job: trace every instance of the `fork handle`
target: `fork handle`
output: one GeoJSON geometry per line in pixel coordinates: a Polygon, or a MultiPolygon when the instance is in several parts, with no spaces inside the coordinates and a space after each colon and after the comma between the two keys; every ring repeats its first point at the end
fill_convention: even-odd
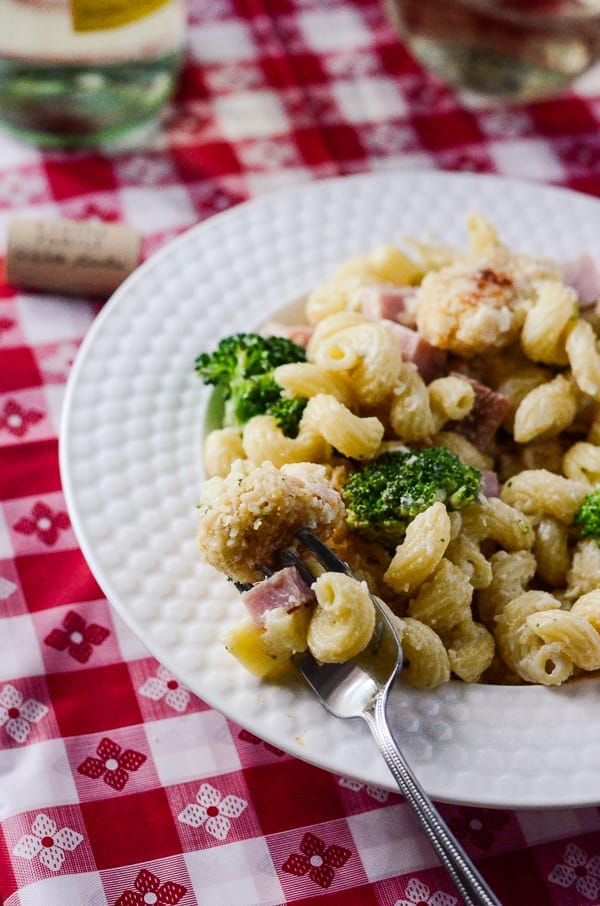
{"type": "Polygon", "coordinates": [[[379,695],[375,700],[373,707],[362,714],[387,765],[395,779],[400,790],[415,813],[445,869],[452,879],[466,906],[502,906],[445,822],[421,786],[398,748],[388,724],[385,708],[385,696],[379,695]]]}

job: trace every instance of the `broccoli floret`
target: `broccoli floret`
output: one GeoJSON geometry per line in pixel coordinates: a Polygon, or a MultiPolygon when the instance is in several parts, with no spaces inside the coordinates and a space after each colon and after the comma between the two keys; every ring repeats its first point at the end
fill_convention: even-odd
{"type": "Polygon", "coordinates": [[[477,499],[480,492],[481,474],[478,469],[464,465],[459,458],[442,447],[433,447],[415,451],[394,451],[383,454],[352,473],[341,493],[347,508],[347,521],[350,526],[370,540],[377,540],[392,549],[402,541],[408,524],[414,517],[437,501],[443,502],[449,510],[455,510],[477,499]]]}
{"type": "Polygon", "coordinates": [[[298,426],[305,408],[308,401],[306,398],[300,397],[288,398],[282,397],[269,406],[269,414],[273,415],[279,428],[289,437],[296,437],[298,432],[298,426]]]}
{"type": "Polygon", "coordinates": [[[267,414],[273,415],[278,425],[286,435],[293,437],[297,434],[299,424],[306,402],[304,398],[287,398],[282,395],[282,389],[273,377],[273,370],[282,364],[306,361],[305,349],[287,338],[274,336],[266,337],[251,333],[237,333],[221,340],[213,353],[201,353],[196,360],[196,373],[207,384],[213,385],[220,390],[224,403],[223,425],[241,427],[253,416],[267,414]]]}
{"type": "Polygon", "coordinates": [[[600,487],[588,495],[580,506],[575,515],[573,523],[581,528],[581,536],[594,538],[600,546],[600,487]]]}

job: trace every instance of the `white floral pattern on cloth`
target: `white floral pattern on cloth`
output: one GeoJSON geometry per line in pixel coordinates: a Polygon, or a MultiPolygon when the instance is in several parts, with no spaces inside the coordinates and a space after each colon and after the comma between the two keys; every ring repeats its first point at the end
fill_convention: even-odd
{"type": "Polygon", "coordinates": [[[406,889],[406,899],[400,899],[395,902],[394,906],[457,906],[458,902],[457,898],[440,890],[432,893],[428,885],[420,880],[414,877],[409,880],[406,889]]]}
{"type": "Polygon", "coordinates": [[[522,137],[533,131],[533,125],[530,116],[525,112],[512,109],[510,111],[500,110],[482,111],[479,118],[479,123],[486,135],[492,138],[515,138],[522,137]]]}
{"type": "Polygon", "coordinates": [[[564,888],[574,886],[578,893],[590,900],[595,900],[600,892],[600,855],[589,857],[583,849],[575,844],[568,843],[562,856],[563,862],[556,865],[548,876],[550,881],[564,888]]]}
{"type": "Polygon", "coordinates": [[[49,707],[32,698],[25,700],[21,692],[10,684],[6,684],[0,691],[0,726],[4,726],[8,736],[16,742],[21,743],[26,741],[32,729],[32,724],[38,723],[49,711],[49,707]]]}
{"type": "Polygon", "coordinates": [[[55,821],[44,813],[38,813],[31,826],[32,834],[23,834],[12,850],[13,854],[31,860],[37,857],[45,867],[54,872],[58,872],[61,868],[65,859],[65,853],[75,850],[84,839],[83,835],[66,826],[59,830],[55,821]]]}
{"type": "Polygon", "coordinates": [[[211,0],[211,4],[207,4],[205,0],[188,0],[188,16],[190,25],[203,25],[219,21],[233,14],[231,3],[227,0],[211,0]]]}
{"type": "Polygon", "coordinates": [[[339,781],[339,785],[354,792],[358,792],[364,789],[369,796],[379,802],[385,802],[389,797],[389,793],[384,789],[355,780],[351,778],[341,777],[339,781]]]}
{"type": "Polygon", "coordinates": [[[283,871],[300,877],[307,874],[312,881],[323,888],[329,888],[334,879],[336,870],[344,866],[352,854],[350,850],[337,844],[326,845],[325,841],[308,831],[303,837],[299,847],[300,853],[292,852],[282,866],[283,871]]]}
{"type": "Polygon", "coordinates": [[[417,150],[418,142],[416,134],[411,124],[383,123],[367,124],[361,127],[361,141],[369,153],[381,156],[390,157],[404,152],[417,150]]]}
{"type": "Polygon", "coordinates": [[[180,713],[185,711],[190,700],[190,694],[187,689],[178,682],[172,674],[159,664],[155,676],[148,677],[138,690],[140,694],[154,701],[164,700],[172,709],[180,713]]]}
{"type": "Polygon", "coordinates": [[[94,195],[81,198],[72,198],[64,202],[62,206],[64,216],[69,219],[78,220],[92,220],[106,222],[114,222],[119,220],[120,214],[119,206],[115,199],[107,193],[95,193],[94,195]]]}
{"type": "Polygon", "coordinates": [[[189,803],[178,815],[178,821],[194,828],[204,826],[205,830],[218,840],[225,840],[231,828],[231,820],[239,817],[248,805],[247,801],[231,794],[223,797],[221,792],[208,783],[203,783],[198,791],[195,803],[189,803]]]}
{"type": "Polygon", "coordinates": [[[44,351],[38,351],[38,357],[40,365],[44,378],[48,380],[66,380],[77,353],[78,344],[74,342],[64,342],[50,347],[44,351]]]}
{"type": "Polygon", "coordinates": [[[29,166],[18,169],[8,170],[0,174],[0,206],[19,207],[31,204],[39,204],[48,200],[49,193],[47,183],[41,168],[34,166],[29,166]]]}
{"type": "Polygon", "coordinates": [[[139,871],[133,884],[135,890],[127,890],[115,901],[115,906],[173,906],[180,901],[187,891],[187,887],[170,880],[162,883],[158,876],[144,868],[139,871]]]}
{"type": "Polygon", "coordinates": [[[128,781],[130,772],[137,771],[146,760],[147,756],[133,749],[122,749],[119,745],[109,738],[105,737],[100,742],[96,751],[97,757],[89,756],[78,766],[77,771],[81,774],[95,780],[102,778],[105,783],[117,791],[122,790],[128,781]]]}
{"type": "Polygon", "coordinates": [[[154,186],[172,182],[174,178],[173,169],[169,160],[155,155],[140,154],[133,154],[115,162],[121,180],[132,184],[154,186]]]}
{"type": "Polygon", "coordinates": [[[13,582],[1,576],[0,577],[0,600],[5,600],[12,596],[17,589],[17,585],[13,582]]]}
{"type": "Polygon", "coordinates": [[[298,165],[300,163],[297,151],[292,143],[279,140],[271,140],[263,139],[247,143],[239,148],[238,153],[244,164],[249,169],[261,169],[268,170],[277,169],[281,167],[298,165]]]}
{"type": "Polygon", "coordinates": [[[236,90],[255,90],[264,86],[264,76],[258,68],[252,66],[235,64],[222,64],[216,68],[206,70],[205,77],[213,92],[230,92],[236,90]]]}
{"type": "Polygon", "coordinates": [[[359,55],[350,51],[340,51],[325,58],[324,62],[329,73],[335,78],[359,78],[379,74],[381,70],[381,63],[377,54],[365,52],[359,55]]]}

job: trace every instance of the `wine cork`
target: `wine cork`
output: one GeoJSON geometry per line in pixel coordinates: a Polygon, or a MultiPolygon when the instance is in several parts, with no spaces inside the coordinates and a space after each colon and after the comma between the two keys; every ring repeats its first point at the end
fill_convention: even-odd
{"type": "Polygon", "coordinates": [[[95,221],[43,220],[15,218],[8,225],[7,246],[5,268],[7,282],[16,287],[54,292],[108,297],[139,264],[141,250],[141,236],[128,226],[95,221]]]}

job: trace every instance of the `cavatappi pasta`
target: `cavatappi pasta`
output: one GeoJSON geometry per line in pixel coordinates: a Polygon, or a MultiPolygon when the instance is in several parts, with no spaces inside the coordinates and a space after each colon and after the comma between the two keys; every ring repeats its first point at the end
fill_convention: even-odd
{"type": "Polygon", "coordinates": [[[309,523],[351,568],[356,579],[311,566],[317,577],[308,594],[285,587],[285,603],[267,607],[247,599],[247,614],[225,632],[225,646],[254,674],[274,679],[295,652],[309,649],[318,660],[339,663],[351,658],[369,644],[376,618],[370,591],[388,603],[404,650],[403,680],[418,688],[433,688],[454,677],[466,682],[558,684],[600,668],[600,542],[582,532],[575,517],[588,495],[600,487],[600,303],[579,292],[572,265],[567,286],[558,263],[513,252],[481,215],[468,217],[469,245],[465,251],[415,240],[379,246],[343,263],[309,294],[306,304],[307,362],[279,365],[274,375],[285,396],[308,399],[296,437],[286,436],[271,415],[256,415],[241,428],[220,428],[208,433],[203,454],[207,479],[200,504],[199,545],[204,559],[238,582],[259,584],[263,576],[256,567],[276,548],[293,543],[297,526],[309,523]],[[480,498],[452,512],[439,500],[417,512],[397,545],[365,538],[348,523],[341,494],[351,472],[390,449],[417,450],[436,446],[445,448],[482,474],[480,498]]]}

